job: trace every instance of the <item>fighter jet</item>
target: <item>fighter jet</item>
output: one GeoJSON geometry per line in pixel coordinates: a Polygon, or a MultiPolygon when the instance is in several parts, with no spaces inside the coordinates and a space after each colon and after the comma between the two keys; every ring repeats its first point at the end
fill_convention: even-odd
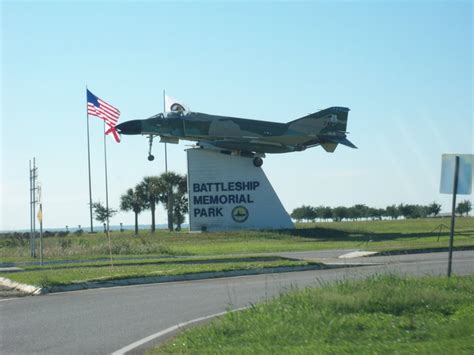
{"type": "Polygon", "coordinates": [[[143,120],[133,120],[125,122],[116,126],[118,133],[126,135],[146,135],[149,139],[149,145],[148,160],[152,161],[154,157],[151,153],[153,138],[159,135],[161,143],[177,143],[181,140],[195,141],[197,147],[219,151],[220,153],[244,156],[253,159],[253,164],[257,167],[261,167],[266,153],[283,153],[300,151],[320,145],[328,152],[334,152],[338,143],[353,148],[357,147],[346,138],[348,132],[346,131],[349,109],[344,107],[331,107],[286,123],[273,122],[214,115],[196,112],[183,111],[183,110],[158,114],[143,120]]]}

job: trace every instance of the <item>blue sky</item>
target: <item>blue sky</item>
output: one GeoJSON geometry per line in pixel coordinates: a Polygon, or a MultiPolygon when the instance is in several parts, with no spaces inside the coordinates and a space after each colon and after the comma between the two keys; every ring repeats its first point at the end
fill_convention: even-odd
{"type": "MultiPolygon", "coordinates": [[[[441,202],[446,213],[449,209],[450,196],[438,194],[442,153],[473,153],[473,85],[472,78],[473,2],[293,2],[232,3],[88,2],[4,2],[1,6],[1,203],[0,230],[29,227],[28,160],[37,157],[43,193],[45,227],[88,226],[88,198],[85,88],[122,110],[120,121],[148,117],[162,110],[162,90],[181,100],[195,111],[285,122],[333,105],[350,107],[348,131],[358,150],[339,147],[332,155],[317,147],[304,152],[267,156],[264,165],[265,171],[288,211],[303,204],[336,206],[363,203],[378,207],[400,202],[425,204],[435,201],[441,202]]],[[[146,176],[164,172],[163,145],[155,144],[154,151],[157,158],[153,163],[146,161],[147,143],[145,137],[124,137],[121,144],[108,140],[109,185],[110,205],[118,208],[120,194],[146,176]]],[[[93,193],[94,200],[105,201],[101,120],[90,117],[93,193]]],[[[186,173],[185,143],[168,146],[170,170],[186,173]]],[[[110,223],[133,224],[133,213],[119,213],[110,223]]],[[[140,223],[150,223],[149,212],[140,215],[140,223]]],[[[158,221],[165,222],[165,214],[159,210],[158,221]]]]}

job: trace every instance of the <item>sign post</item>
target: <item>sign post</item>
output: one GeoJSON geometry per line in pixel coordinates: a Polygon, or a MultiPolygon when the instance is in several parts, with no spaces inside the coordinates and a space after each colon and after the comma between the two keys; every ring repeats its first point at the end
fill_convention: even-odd
{"type": "Polygon", "coordinates": [[[442,164],[440,190],[441,193],[452,193],[452,208],[450,234],[448,264],[447,276],[450,277],[452,272],[452,253],[454,237],[455,218],[456,200],[457,194],[471,194],[472,184],[472,172],[474,155],[462,154],[443,154],[442,159],[442,164]]]}
{"type": "Polygon", "coordinates": [[[459,156],[455,156],[455,160],[454,181],[453,185],[452,208],[451,222],[450,231],[449,250],[448,265],[448,269],[447,276],[450,277],[452,269],[452,252],[454,236],[455,218],[456,199],[458,183],[459,171],[459,156]]]}
{"type": "Polygon", "coordinates": [[[42,267],[43,263],[43,239],[42,241],[43,233],[43,220],[42,203],[40,203],[39,208],[39,210],[37,216],[38,219],[40,224],[40,264],[42,267]]]}

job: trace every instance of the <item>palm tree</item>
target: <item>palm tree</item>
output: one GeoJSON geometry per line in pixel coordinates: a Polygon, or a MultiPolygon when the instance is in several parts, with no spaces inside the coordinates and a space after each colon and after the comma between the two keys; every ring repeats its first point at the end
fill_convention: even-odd
{"type": "Polygon", "coordinates": [[[129,188],[125,194],[121,195],[120,200],[121,200],[120,207],[122,211],[133,211],[135,215],[135,235],[138,235],[138,214],[144,210],[145,206],[144,201],[139,197],[141,196],[137,193],[137,189],[129,188]]]}
{"type": "Polygon", "coordinates": [[[135,189],[136,192],[143,204],[144,208],[151,210],[151,215],[152,219],[151,230],[152,234],[155,230],[155,216],[156,204],[163,200],[163,196],[165,192],[165,187],[162,180],[158,177],[154,176],[150,176],[142,178],[144,179],[137,185],[135,189]]]}
{"type": "Polygon", "coordinates": [[[168,229],[173,232],[173,221],[177,224],[179,229],[184,220],[184,214],[187,213],[187,199],[186,195],[187,191],[187,179],[186,177],[173,172],[168,172],[160,175],[160,179],[165,188],[161,201],[164,205],[168,214],[168,229]],[[175,214],[175,219],[173,216],[175,214]]]}
{"type": "Polygon", "coordinates": [[[187,185],[187,176],[181,176],[177,186],[177,190],[175,194],[173,194],[173,211],[174,215],[173,218],[174,222],[177,226],[177,230],[181,230],[181,225],[185,220],[185,214],[188,213],[188,208],[187,185]]]}

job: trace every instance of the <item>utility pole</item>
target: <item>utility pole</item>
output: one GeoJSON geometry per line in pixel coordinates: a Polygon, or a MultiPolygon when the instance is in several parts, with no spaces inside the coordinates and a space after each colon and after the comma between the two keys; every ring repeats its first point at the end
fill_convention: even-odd
{"type": "Polygon", "coordinates": [[[36,191],[39,189],[36,185],[36,178],[38,177],[36,164],[35,162],[35,158],[33,158],[33,166],[31,166],[31,159],[30,162],[30,239],[31,257],[36,258],[36,248],[35,244],[36,232],[36,202],[37,204],[36,195],[36,191]]]}

